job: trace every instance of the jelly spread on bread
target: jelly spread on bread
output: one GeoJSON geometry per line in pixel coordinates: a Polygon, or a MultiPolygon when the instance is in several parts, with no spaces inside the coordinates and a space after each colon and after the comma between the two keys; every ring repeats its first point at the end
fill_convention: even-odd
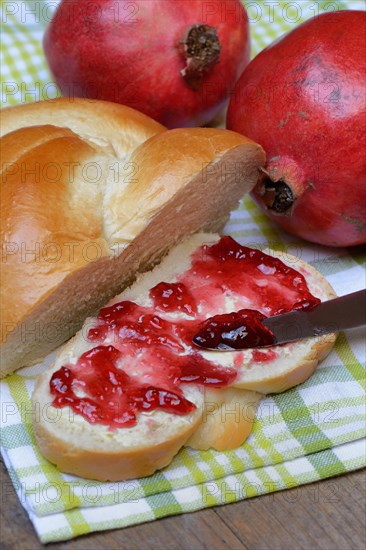
{"type": "Polygon", "coordinates": [[[192,338],[193,343],[204,348],[212,349],[219,348],[237,349],[261,347],[273,345],[275,341],[273,333],[261,322],[267,317],[256,310],[243,309],[236,312],[212,316],[202,323],[198,331],[192,338]]]}
{"type": "MultiPolygon", "coordinates": [[[[88,332],[88,341],[96,345],[82,355],[75,364],[63,365],[50,379],[50,389],[55,407],[69,407],[90,422],[107,425],[112,428],[130,427],[136,424],[138,414],[158,409],[183,416],[196,408],[184,395],[182,385],[191,384],[214,387],[222,387],[232,384],[237,373],[236,351],[232,355],[232,365],[224,367],[207,358],[210,352],[203,352],[192,344],[192,338],[199,332],[221,338],[226,323],[245,322],[248,327],[252,345],[271,345],[271,333],[260,323],[266,316],[279,314],[295,309],[309,309],[321,301],[310,293],[304,276],[278,259],[257,250],[242,246],[227,235],[214,244],[203,245],[192,254],[190,267],[173,282],[161,282],[149,291],[149,304],[142,305],[126,300],[104,308],[100,311],[95,324],[88,332]],[[214,331],[206,320],[216,314],[216,327],[214,331]]],[[[276,359],[276,352],[274,347],[267,351],[251,350],[254,361],[265,362],[276,359]]]]}

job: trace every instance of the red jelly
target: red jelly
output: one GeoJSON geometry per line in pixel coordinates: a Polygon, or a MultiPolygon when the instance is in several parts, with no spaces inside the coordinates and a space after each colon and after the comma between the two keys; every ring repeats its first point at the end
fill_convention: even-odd
{"type": "Polygon", "coordinates": [[[194,336],[192,340],[195,345],[210,349],[237,349],[261,347],[272,345],[275,343],[273,333],[260,322],[267,317],[256,310],[250,310],[244,309],[232,313],[214,316],[203,322],[199,330],[194,336]]]}
{"type": "MultiPolygon", "coordinates": [[[[192,345],[192,339],[199,330],[214,342],[217,336],[239,341],[244,338],[250,346],[271,345],[271,334],[261,323],[264,317],[296,309],[308,309],[320,303],[309,291],[303,276],[277,259],[239,244],[229,237],[223,237],[216,244],[200,246],[191,256],[191,267],[174,282],[161,282],[152,289],[149,295],[153,305],[146,308],[131,301],[123,301],[104,308],[99,313],[94,327],[88,331],[88,340],[96,346],[83,354],[75,365],[64,365],[51,377],[50,386],[54,407],[70,407],[90,422],[107,425],[113,428],[134,426],[138,414],[158,409],[175,414],[189,414],[196,406],[184,397],[181,384],[192,384],[216,387],[227,386],[234,381],[243,358],[242,352],[236,352],[231,367],[222,367],[203,357],[199,348],[192,345]],[[234,325],[234,332],[230,335],[224,333],[234,325]],[[212,315],[217,327],[212,326],[212,315]]],[[[274,359],[262,357],[257,355],[257,359],[262,361],[274,359]]],[[[269,355],[254,349],[254,359],[256,354],[269,355]]]]}
{"type": "Polygon", "coordinates": [[[137,412],[148,411],[159,408],[174,414],[186,414],[195,409],[194,405],[185,398],[180,390],[175,393],[168,390],[151,386],[147,384],[137,384],[122,370],[115,366],[120,356],[119,351],[112,346],[99,346],[83,354],[79,359],[77,377],[72,369],[64,366],[52,376],[50,383],[51,393],[56,396],[52,405],[57,407],[70,406],[74,412],[80,414],[91,423],[104,424],[113,427],[129,427],[135,425],[137,412]],[[88,393],[85,397],[79,393],[88,393]]]}
{"type": "Polygon", "coordinates": [[[152,289],[150,291],[150,297],[152,298],[157,309],[161,311],[168,311],[170,312],[181,311],[189,315],[196,313],[196,303],[193,297],[187,288],[183,283],[169,283],[161,282],[152,289]]]}
{"type": "Polygon", "coordinates": [[[204,319],[219,312],[220,307],[224,307],[226,297],[235,297],[238,304],[236,311],[240,309],[255,309],[268,316],[287,312],[298,306],[302,309],[309,309],[315,306],[321,301],[310,293],[305,279],[301,273],[286,265],[279,259],[268,255],[258,250],[252,249],[239,244],[229,236],[224,236],[216,243],[212,245],[206,245],[197,250],[193,255],[192,267],[179,280],[185,283],[197,301],[204,309],[206,314],[204,319]],[[192,291],[197,283],[197,279],[201,281],[197,295],[192,291]],[[213,302],[217,306],[216,311],[212,311],[213,302]]]}
{"type": "Polygon", "coordinates": [[[258,349],[254,349],[252,352],[252,360],[257,363],[261,363],[273,361],[277,356],[274,350],[273,349],[269,349],[265,352],[258,349]]]}

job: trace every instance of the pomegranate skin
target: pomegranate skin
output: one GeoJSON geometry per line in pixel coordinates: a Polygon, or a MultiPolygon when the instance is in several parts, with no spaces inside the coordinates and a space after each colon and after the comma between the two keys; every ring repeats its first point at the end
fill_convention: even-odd
{"type": "Polygon", "coordinates": [[[253,197],[273,221],[286,230],[309,241],[330,246],[349,246],[366,243],[366,143],[365,139],[366,57],[366,12],[349,10],[323,14],[304,23],[262,51],[245,69],[234,90],[229,106],[227,122],[228,128],[243,134],[260,143],[267,153],[267,177],[265,173],[254,189],[253,197]],[[274,193],[281,189],[281,181],[285,182],[285,191],[290,190],[290,201],[274,199],[274,193]]]}
{"type": "Polygon", "coordinates": [[[55,80],[64,96],[84,97],[113,101],[130,106],[146,114],[170,128],[202,125],[213,119],[226,104],[231,91],[250,58],[250,39],[247,13],[239,0],[192,0],[180,2],[173,0],[82,0],[75,2],[63,0],[46,31],[44,39],[44,51],[55,80]],[[204,71],[198,86],[195,90],[186,82],[181,73],[187,65],[182,43],[191,27],[198,24],[208,25],[216,30],[220,46],[219,60],[204,71]]]}

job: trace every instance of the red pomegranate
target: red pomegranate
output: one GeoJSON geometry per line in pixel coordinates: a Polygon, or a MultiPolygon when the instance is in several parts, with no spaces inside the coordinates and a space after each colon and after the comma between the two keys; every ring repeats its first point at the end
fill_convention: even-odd
{"type": "Polygon", "coordinates": [[[249,61],[250,49],[248,19],[245,9],[239,0],[184,0],[79,0],[75,2],[63,0],[44,35],[44,50],[53,75],[63,94],[67,96],[77,96],[114,101],[136,108],[169,127],[196,126],[209,122],[221,110],[241,73],[249,61]]]}
{"type": "Polygon", "coordinates": [[[286,230],[313,242],[334,246],[350,246],[366,242],[366,127],[366,13],[362,11],[339,11],[324,14],[307,21],[262,51],[247,67],[235,87],[229,108],[227,123],[229,129],[240,132],[260,143],[267,153],[267,166],[254,191],[254,198],[273,220],[286,230]]]}

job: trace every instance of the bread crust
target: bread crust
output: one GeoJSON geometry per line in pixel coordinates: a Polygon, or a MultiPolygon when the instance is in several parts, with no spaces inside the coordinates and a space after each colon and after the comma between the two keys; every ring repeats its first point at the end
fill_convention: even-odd
{"type": "MultiPolygon", "coordinates": [[[[108,244],[103,234],[103,218],[100,206],[102,195],[102,185],[91,187],[82,174],[84,167],[91,163],[105,164],[105,159],[90,145],[68,129],[51,126],[42,126],[18,130],[5,135],[1,141],[7,153],[7,159],[11,166],[2,176],[1,218],[2,222],[1,239],[5,252],[1,273],[1,290],[2,322],[12,325],[18,325],[71,274],[90,263],[86,251],[90,243],[97,247],[100,257],[110,255],[108,244]],[[55,168],[56,181],[46,178],[44,172],[46,167],[55,168]],[[76,165],[70,180],[70,163],[76,165]]],[[[1,342],[7,337],[6,331],[2,331],[1,342]]]]}
{"type": "Polygon", "coordinates": [[[130,154],[137,146],[156,134],[164,131],[165,127],[149,117],[129,107],[106,101],[78,98],[61,98],[24,104],[5,108],[0,111],[0,137],[8,133],[21,128],[48,124],[69,128],[81,137],[96,144],[109,153],[119,158],[123,158],[130,154]]]}
{"type": "Polygon", "coordinates": [[[237,388],[255,391],[264,394],[277,393],[281,393],[306,381],[314,372],[317,366],[331,351],[337,338],[337,334],[330,334],[320,338],[312,347],[308,355],[302,359],[299,363],[294,365],[292,369],[284,373],[273,376],[269,375],[265,376],[262,380],[258,379],[251,381],[247,381],[235,384],[237,388]]]}
{"type": "MultiPolygon", "coordinates": [[[[63,472],[89,479],[95,479],[99,481],[116,481],[133,479],[148,476],[168,465],[197,427],[194,423],[184,434],[179,433],[176,437],[153,447],[143,448],[128,452],[124,451],[112,453],[79,449],[77,445],[66,443],[55,437],[50,439],[49,434],[41,424],[36,424],[34,429],[38,444],[43,454],[63,472]]],[[[201,423],[198,418],[197,424],[201,423]]]]}
{"type": "MultiPolygon", "coordinates": [[[[118,186],[109,192],[106,203],[112,217],[107,227],[109,238],[120,245],[128,243],[148,226],[150,220],[159,215],[163,206],[168,205],[172,202],[176,203],[174,216],[189,216],[183,212],[185,207],[192,211],[196,206],[196,202],[202,200],[200,192],[204,186],[208,190],[210,181],[215,180],[225,185],[231,171],[238,172],[234,175],[239,193],[231,191],[232,195],[226,198],[227,205],[221,204],[221,216],[236,205],[239,199],[251,189],[258,176],[258,167],[264,163],[265,157],[263,150],[260,146],[244,136],[229,131],[210,128],[190,128],[169,130],[150,139],[132,153],[130,163],[137,168],[133,178],[128,184],[122,195],[118,186]]],[[[209,224],[218,217],[217,197],[208,193],[205,197],[207,210],[215,208],[215,213],[207,216],[209,224]]],[[[206,228],[200,227],[201,232],[206,228]]]]}

